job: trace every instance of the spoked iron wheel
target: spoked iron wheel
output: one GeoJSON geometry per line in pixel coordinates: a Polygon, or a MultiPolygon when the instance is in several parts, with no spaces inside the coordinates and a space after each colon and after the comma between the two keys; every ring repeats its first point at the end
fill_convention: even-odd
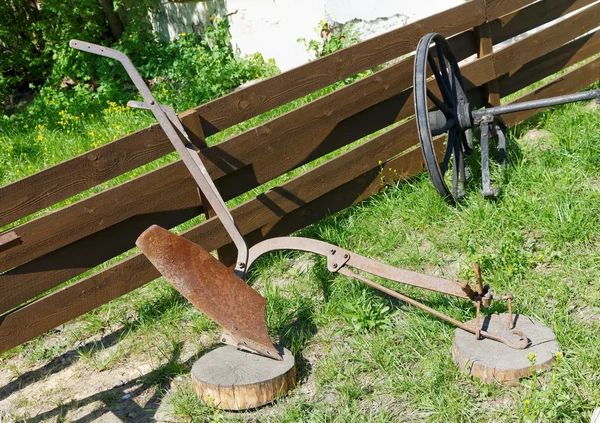
{"type": "Polygon", "coordinates": [[[414,98],[416,119],[423,156],[429,174],[435,188],[440,195],[457,201],[463,197],[466,178],[464,157],[472,153],[472,134],[468,101],[457,61],[449,45],[442,35],[432,33],[423,37],[417,46],[414,70],[414,98]],[[434,140],[437,136],[445,134],[446,140],[442,154],[437,157],[434,140]],[[428,75],[433,75],[431,89],[427,88],[428,75]],[[458,119],[469,120],[463,123],[458,119]],[[432,111],[428,112],[431,104],[432,111]]]}

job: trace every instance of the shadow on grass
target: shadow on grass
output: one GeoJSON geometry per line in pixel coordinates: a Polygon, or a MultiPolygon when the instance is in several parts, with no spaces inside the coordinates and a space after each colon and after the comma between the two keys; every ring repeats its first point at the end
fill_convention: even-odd
{"type": "Polygon", "coordinates": [[[71,421],[78,423],[90,422],[110,414],[124,422],[148,422],[155,421],[155,415],[160,403],[160,396],[168,387],[170,380],[177,375],[190,371],[193,364],[198,358],[208,352],[211,348],[201,350],[184,362],[179,362],[182,346],[180,342],[175,348],[167,363],[154,370],[121,385],[95,394],[82,399],[73,400],[46,412],[25,420],[25,422],[33,422],[55,418],[61,419],[68,411],[81,408],[98,401],[103,402],[103,406],[83,416],[71,421]],[[146,402],[146,406],[142,407],[134,398],[153,386],[158,388],[146,402]]]}
{"type": "Polygon", "coordinates": [[[94,349],[106,349],[117,344],[126,334],[152,321],[158,320],[163,313],[175,305],[188,303],[176,290],[172,289],[169,293],[161,296],[158,300],[139,307],[138,314],[138,319],[127,323],[122,327],[104,336],[98,340],[91,340],[54,358],[46,364],[37,369],[20,374],[17,378],[6,385],[0,391],[0,401],[5,399],[17,391],[46,378],[51,374],[60,372],[76,362],[86,353],[94,349]]]}

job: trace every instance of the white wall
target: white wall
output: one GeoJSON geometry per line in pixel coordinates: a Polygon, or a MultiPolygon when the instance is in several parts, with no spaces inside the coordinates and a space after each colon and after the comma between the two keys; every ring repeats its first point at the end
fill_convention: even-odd
{"type": "Polygon", "coordinates": [[[182,32],[200,32],[202,27],[211,15],[230,15],[232,41],[235,47],[243,54],[261,53],[265,59],[274,58],[279,68],[284,71],[302,64],[311,59],[303,42],[296,41],[300,38],[309,39],[319,39],[320,35],[317,27],[322,19],[335,26],[342,25],[351,25],[364,40],[457,5],[466,0],[417,0],[413,1],[379,0],[372,2],[361,0],[207,0],[178,3],[170,2],[160,2],[158,14],[154,18],[155,29],[165,38],[175,38],[182,32]]]}

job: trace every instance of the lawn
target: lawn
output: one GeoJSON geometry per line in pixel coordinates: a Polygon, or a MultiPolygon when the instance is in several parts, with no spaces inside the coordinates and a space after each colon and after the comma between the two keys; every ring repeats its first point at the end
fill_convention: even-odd
{"type": "MultiPolygon", "coordinates": [[[[125,421],[148,421],[156,412],[175,421],[310,422],[409,421],[455,422],[470,421],[589,421],[593,409],[600,404],[600,226],[600,108],[591,102],[550,109],[509,131],[509,161],[506,168],[494,167],[493,178],[503,191],[495,201],[480,198],[476,171],[464,201],[453,207],[436,194],[426,174],[392,185],[368,200],[300,231],[297,235],[317,238],[392,265],[450,279],[466,278],[473,282],[472,263],[481,264],[484,280],[499,292],[512,291],[515,311],[537,318],[556,333],[561,349],[553,370],[523,380],[515,387],[481,383],[461,373],[452,362],[450,351],[455,328],[431,315],[377,293],[354,280],[327,272],[324,259],[304,253],[274,253],[258,261],[251,271],[250,283],[267,299],[267,323],[272,337],[295,353],[300,382],[294,391],[274,404],[253,411],[234,413],[217,411],[197,401],[188,375],[192,364],[200,355],[219,346],[219,328],[178,294],[166,281],[159,279],[0,357],[0,409],[18,421],[85,421],[115,417],[125,421]]],[[[22,142],[24,148],[37,141],[41,150],[51,135],[56,158],[38,153],[28,163],[26,149],[17,155],[3,148],[3,181],[14,180],[38,168],[69,157],[148,123],[142,113],[109,103],[102,113],[113,113],[111,127],[93,117],[65,112],[63,129],[29,128],[30,142],[22,142]]],[[[462,321],[474,318],[474,308],[465,301],[377,280],[462,321]]],[[[0,141],[16,148],[16,138],[5,133],[0,141]]],[[[495,304],[491,312],[505,312],[505,304],[495,304]]]]}

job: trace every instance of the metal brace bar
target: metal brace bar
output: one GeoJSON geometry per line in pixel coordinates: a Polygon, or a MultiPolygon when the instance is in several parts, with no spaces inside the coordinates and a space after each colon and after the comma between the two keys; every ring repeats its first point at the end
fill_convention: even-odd
{"type": "Polygon", "coordinates": [[[204,194],[234,243],[238,251],[237,265],[234,271],[238,276],[243,277],[247,268],[248,248],[228,209],[204,166],[193,145],[185,134],[185,130],[181,131],[183,138],[178,134],[178,119],[174,112],[166,111],[157,103],[149,89],[127,55],[117,50],[73,39],[70,43],[70,47],[82,51],[117,60],[121,63],[146,103],[137,103],[136,105],[142,105],[152,111],[159,124],[179,154],[190,173],[204,194]]]}

